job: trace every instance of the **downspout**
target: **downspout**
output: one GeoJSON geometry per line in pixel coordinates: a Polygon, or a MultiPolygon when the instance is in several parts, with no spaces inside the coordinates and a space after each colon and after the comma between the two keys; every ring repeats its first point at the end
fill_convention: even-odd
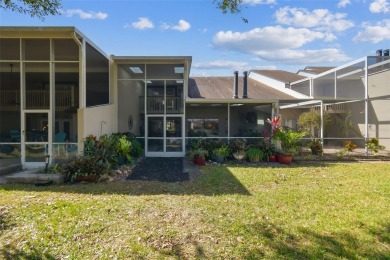
{"type": "Polygon", "coordinates": [[[79,40],[76,35],[76,32],[73,32],[72,37],[76,43],[78,45],[80,46],[78,47],[82,47],[82,44],[79,40]]]}
{"type": "Polygon", "coordinates": [[[78,141],[77,139],[78,153],[79,155],[83,154],[84,150],[82,143],[82,139],[85,133],[84,130],[85,121],[84,114],[84,109],[86,106],[85,98],[86,78],[86,65],[85,44],[85,40],[83,37],[81,42],[74,31],[71,35],[72,38],[76,43],[79,47],[79,101],[79,105],[77,115],[77,122],[78,122],[77,126],[78,130],[77,129],[78,141]]]}

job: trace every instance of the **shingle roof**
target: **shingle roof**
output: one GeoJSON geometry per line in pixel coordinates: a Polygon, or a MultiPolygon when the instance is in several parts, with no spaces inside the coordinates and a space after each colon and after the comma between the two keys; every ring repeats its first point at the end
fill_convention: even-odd
{"type": "Polygon", "coordinates": [[[278,70],[252,70],[251,72],[259,74],[285,83],[288,83],[300,80],[305,78],[307,77],[286,71],[278,70]]]}
{"type": "MultiPolygon", "coordinates": [[[[190,98],[220,99],[233,99],[233,93],[234,77],[193,77],[189,79],[189,83],[188,94],[190,98]]],[[[248,77],[248,99],[282,99],[286,100],[295,98],[291,96],[259,82],[252,79],[248,77]]],[[[242,97],[243,89],[243,81],[242,77],[239,77],[238,86],[238,95],[240,99],[242,97]]]]}

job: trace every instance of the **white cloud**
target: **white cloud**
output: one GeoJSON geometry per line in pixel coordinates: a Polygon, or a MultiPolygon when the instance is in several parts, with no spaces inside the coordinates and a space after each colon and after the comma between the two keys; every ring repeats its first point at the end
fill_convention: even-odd
{"type": "Polygon", "coordinates": [[[193,68],[200,69],[208,70],[217,69],[236,69],[248,67],[248,63],[247,62],[231,61],[215,60],[217,61],[204,62],[196,63],[192,65],[193,68]]]}
{"type": "Polygon", "coordinates": [[[390,13],[390,5],[388,0],[375,0],[370,4],[369,8],[372,13],[390,13]]]}
{"type": "Polygon", "coordinates": [[[352,3],[351,2],[350,0],[340,0],[338,4],[339,9],[340,8],[343,8],[352,3]]]}
{"type": "Polygon", "coordinates": [[[180,19],[177,25],[168,25],[167,23],[163,23],[161,26],[161,29],[166,30],[175,30],[183,32],[189,30],[191,27],[190,23],[182,19],[180,19]]]}
{"type": "Polygon", "coordinates": [[[311,12],[304,8],[291,8],[287,6],[279,9],[275,14],[276,19],[278,23],[287,25],[307,28],[311,28],[324,29],[334,31],[344,31],[354,26],[354,23],[350,20],[344,19],[347,15],[343,13],[338,13],[332,14],[329,10],[325,9],[316,9],[311,12]]]}
{"type": "Polygon", "coordinates": [[[214,37],[213,41],[215,46],[219,48],[233,50],[246,53],[255,54],[263,50],[272,50],[276,51],[279,49],[294,49],[299,48],[308,43],[317,40],[323,40],[327,41],[336,37],[332,35],[333,34],[313,31],[305,28],[298,29],[289,27],[290,28],[284,28],[280,26],[270,27],[256,28],[246,32],[219,31],[214,37]]]}
{"type": "MultiPolygon", "coordinates": [[[[141,30],[150,29],[154,28],[154,26],[153,22],[148,19],[149,18],[144,17],[140,17],[137,22],[133,22],[131,25],[133,28],[141,30]]],[[[129,28],[130,27],[129,25],[125,25],[125,28],[129,28]]]]}
{"type": "Polygon", "coordinates": [[[284,28],[280,26],[271,27],[256,28],[247,32],[233,32],[229,31],[225,32],[221,31],[216,34],[213,39],[215,47],[254,55],[260,60],[265,60],[274,62],[278,62],[300,64],[335,62],[345,61],[349,59],[339,48],[329,48],[314,50],[305,50],[301,49],[304,45],[317,40],[329,41],[335,38],[334,34],[314,31],[304,28],[297,29],[295,28],[284,28]]]}
{"type": "Polygon", "coordinates": [[[363,30],[358,32],[358,33],[353,39],[353,41],[358,42],[366,41],[374,43],[376,43],[380,42],[384,40],[390,40],[390,19],[385,19],[385,20],[375,23],[377,24],[364,23],[362,24],[363,30]]]}
{"type": "Polygon", "coordinates": [[[325,63],[332,62],[332,63],[337,62],[341,62],[349,60],[349,57],[347,56],[341,51],[339,49],[329,48],[330,49],[308,50],[298,50],[286,49],[278,50],[278,52],[271,52],[263,51],[257,54],[261,59],[275,62],[279,62],[295,64],[325,63]]]}
{"type": "Polygon", "coordinates": [[[251,65],[250,70],[276,70],[277,68],[277,66],[271,65],[264,66],[258,65],[260,66],[252,66],[251,65]]]}
{"type": "Polygon", "coordinates": [[[108,14],[101,12],[97,12],[89,11],[91,12],[86,12],[80,9],[69,9],[65,11],[65,15],[68,17],[72,17],[73,15],[77,15],[82,19],[94,19],[105,20],[108,16],[108,14]]]}
{"type": "Polygon", "coordinates": [[[253,5],[268,4],[275,4],[276,2],[276,0],[243,0],[242,3],[245,4],[253,5]]]}

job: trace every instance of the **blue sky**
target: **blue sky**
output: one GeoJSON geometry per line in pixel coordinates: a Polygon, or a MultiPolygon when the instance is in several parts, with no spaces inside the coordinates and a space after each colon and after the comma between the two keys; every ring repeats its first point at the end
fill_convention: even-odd
{"type": "Polygon", "coordinates": [[[376,49],[390,49],[390,0],[302,0],[298,1],[266,0],[244,0],[242,16],[248,19],[250,23],[244,23],[238,14],[223,14],[211,0],[64,0],[62,4],[62,15],[47,17],[45,21],[11,12],[0,10],[0,24],[4,26],[75,26],[104,51],[108,54],[132,56],[193,56],[191,76],[221,76],[232,75],[234,70],[242,71],[253,69],[280,69],[294,72],[307,66],[336,66],[367,55],[374,55],[376,49]]]}

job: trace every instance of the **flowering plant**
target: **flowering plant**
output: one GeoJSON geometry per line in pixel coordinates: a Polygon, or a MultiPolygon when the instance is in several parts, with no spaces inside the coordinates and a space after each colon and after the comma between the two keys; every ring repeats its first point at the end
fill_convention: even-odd
{"type": "Polygon", "coordinates": [[[267,120],[268,123],[271,124],[272,130],[272,134],[273,138],[276,138],[277,137],[277,133],[282,129],[282,127],[280,123],[280,116],[275,116],[272,120],[268,119],[267,120]]]}
{"type": "Polygon", "coordinates": [[[271,124],[272,128],[272,138],[276,141],[280,141],[281,147],[283,152],[290,153],[294,153],[298,151],[300,146],[300,142],[301,138],[305,136],[305,132],[297,132],[292,130],[288,128],[283,128],[280,124],[280,116],[275,116],[272,120],[268,119],[267,120],[268,123],[271,124]]]}

